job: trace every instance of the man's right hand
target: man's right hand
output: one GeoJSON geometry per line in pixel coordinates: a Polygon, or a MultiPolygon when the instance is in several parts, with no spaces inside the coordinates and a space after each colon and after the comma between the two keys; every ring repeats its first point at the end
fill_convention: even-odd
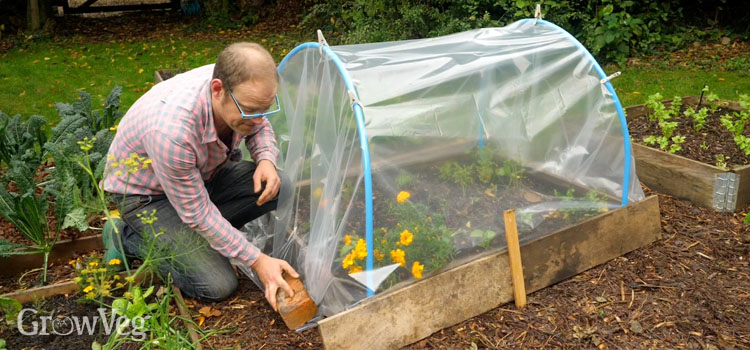
{"type": "Polygon", "coordinates": [[[276,296],[278,288],[281,288],[286,292],[287,297],[292,297],[294,294],[293,290],[282,277],[282,273],[285,271],[294,278],[299,278],[297,272],[284,260],[273,258],[265,254],[261,254],[251,267],[255,272],[262,283],[265,287],[265,296],[268,301],[274,310],[278,312],[276,296]]]}

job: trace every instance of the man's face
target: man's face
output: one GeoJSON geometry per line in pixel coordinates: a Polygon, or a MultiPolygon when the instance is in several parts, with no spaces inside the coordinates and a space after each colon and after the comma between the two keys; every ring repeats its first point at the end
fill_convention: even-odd
{"type": "Polygon", "coordinates": [[[232,87],[232,93],[237,102],[236,104],[226,89],[219,89],[218,94],[219,108],[214,108],[214,113],[219,115],[230,128],[242,136],[246,136],[250,134],[254,127],[262,123],[264,118],[260,117],[249,119],[243,119],[240,111],[237,107],[238,103],[244,114],[249,114],[262,113],[268,111],[272,104],[275,104],[276,88],[276,82],[260,81],[249,81],[232,87]]]}

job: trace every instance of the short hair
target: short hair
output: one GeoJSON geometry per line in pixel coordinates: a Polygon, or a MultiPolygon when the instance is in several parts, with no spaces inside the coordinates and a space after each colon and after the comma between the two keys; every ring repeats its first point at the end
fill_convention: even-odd
{"type": "Polygon", "coordinates": [[[245,42],[238,42],[226,47],[218,56],[213,72],[213,79],[218,79],[222,81],[225,89],[231,89],[235,86],[244,82],[256,79],[271,79],[278,84],[278,76],[275,63],[272,56],[267,50],[257,43],[245,42]]]}

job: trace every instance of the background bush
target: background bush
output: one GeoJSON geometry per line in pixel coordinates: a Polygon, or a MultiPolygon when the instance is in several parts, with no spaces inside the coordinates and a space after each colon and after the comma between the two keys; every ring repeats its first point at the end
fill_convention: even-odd
{"type": "Polygon", "coordinates": [[[328,41],[332,44],[358,43],[410,39],[438,36],[480,27],[502,26],[520,19],[532,17],[536,4],[541,3],[544,18],[562,27],[575,36],[601,60],[607,62],[622,62],[628,57],[651,53],[663,48],[673,49],[695,40],[715,39],[722,35],[732,35],[748,38],[750,15],[745,1],[715,0],[660,0],[626,1],[604,0],[599,1],[583,0],[467,0],[463,1],[433,0],[408,1],[404,0],[318,0],[308,2],[309,8],[301,24],[335,34],[328,41]]]}

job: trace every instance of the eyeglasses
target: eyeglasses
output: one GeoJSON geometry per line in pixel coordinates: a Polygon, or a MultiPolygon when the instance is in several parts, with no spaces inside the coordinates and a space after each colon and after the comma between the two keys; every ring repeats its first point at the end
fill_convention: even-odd
{"type": "Polygon", "coordinates": [[[263,113],[245,114],[242,110],[237,100],[230,89],[227,90],[232,98],[238,109],[241,114],[242,119],[252,119],[262,117],[267,117],[268,115],[276,113],[280,111],[280,105],[279,100],[277,95],[275,96],[275,100],[277,107],[275,110],[264,112],[263,113]]]}

